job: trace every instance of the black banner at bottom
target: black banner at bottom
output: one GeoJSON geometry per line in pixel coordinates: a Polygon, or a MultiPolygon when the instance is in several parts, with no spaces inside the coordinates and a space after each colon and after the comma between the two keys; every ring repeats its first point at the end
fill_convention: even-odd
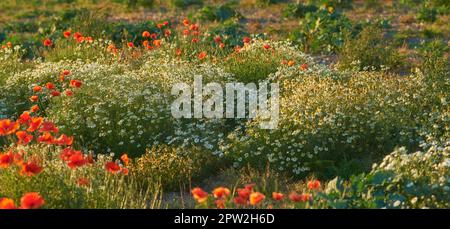
{"type": "Polygon", "coordinates": [[[0,211],[0,229],[7,225],[16,226],[62,226],[77,227],[94,226],[118,228],[138,226],[192,226],[200,228],[240,225],[267,227],[296,225],[309,226],[421,226],[428,226],[441,223],[448,222],[448,210],[323,210],[197,210],[188,209],[184,210],[12,210],[0,211]]]}

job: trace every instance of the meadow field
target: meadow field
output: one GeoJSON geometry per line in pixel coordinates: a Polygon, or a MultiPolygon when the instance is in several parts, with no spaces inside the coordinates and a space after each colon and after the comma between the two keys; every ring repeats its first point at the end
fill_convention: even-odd
{"type": "Polygon", "coordinates": [[[361,1],[357,0],[167,0],[3,0],[0,5],[0,209],[63,208],[90,209],[255,208],[259,209],[412,208],[450,208],[450,1],[436,0],[361,1]],[[195,83],[194,77],[199,75],[205,83],[213,82],[220,87],[233,82],[248,84],[272,83],[280,86],[276,128],[260,128],[265,121],[262,113],[242,118],[175,118],[170,108],[177,96],[173,92],[174,85],[195,83]]]}

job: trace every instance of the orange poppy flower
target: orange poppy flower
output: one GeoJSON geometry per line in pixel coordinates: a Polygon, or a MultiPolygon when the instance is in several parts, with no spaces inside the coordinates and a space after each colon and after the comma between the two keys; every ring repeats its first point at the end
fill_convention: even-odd
{"type": "Polygon", "coordinates": [[[146,38],[150,37],[150,32],[146,31],[145,30],[142,34],[142,37],[146,38]]]}
{"type": "Polygon", "coordinates": [[[226,201],[225,199],[217,199],[216,201],[215,199],[216,208],[219,209],[225,209],[225,205],[226,201]]]}
{"type": "Polygon", "coordinates": [[[185,26],[189,26],[190,23],[189,20],[185,19],[183,21],[183,25],[185,26]]]}
{"type": "Polygon", "coordinates": [[[176,55],[179,56],[181,56],[182,52],[182,50],[181,49],[177,49],[176,51],[176,55]]]}
{"type": "Polygon", "coordinates": [[[19,122],[14,122],[8,119],[2,119],[4,120],[0,120],[0,136],[9,135],[13,133],[19,129],[20,127],[20,126],[19,122]]]}
{"type": "Polygon", "coordinates": [[[313,190],[319,190],[321,188],[321,184],[320,181],[316,180],[310,180],[312,181],[308,181],[307,185],[308,189],[313,190]]]}
{"type": "Polygon", "coordinates": [[[33,117],[35,118],[31,118],[31,121],[28,129],[26,130],[29,132],[33,132],[40,128],[40,126],[41,126],[43,122],[43,118],[41,117],[33,117]]]}
{"type": "Polygon", "coordinates": [[[67,30],[68,31],[64,31],[63,34],[63,35],[65,38],[69,38],[71,35],[71,31],[67,30]]]}
{"type": "Polygon", "coordinates": [[[220,43],[219,46],[221,49],[225,48],[225,44],[224,43],[220,43]]]}
{"type": "Polygon", "coordinates": [[[52,40],[51,40],[47,38],[47,40],[46,38],[43,42],[43,45],[47,47],[52,46],[53,42],[52,44],[52,40]]]}
{"type": "Polygon", "coordinates": [[[119,165],[117,163],[113,162],[107,162],[105,166],[106,170],[112,173],[116,173],[120,171],[121,169],[119,165]]]}
{"type": "Polygon", "coordinates": [[[193,189],[192,188],[191,193],[196,201],[199,203],[203,203],[207,201],[208,195],[209,194],[201,189],[202,188],[197,187],[193,189]]]}
{"type": "Polygon", "coordinates": [[[8,167],[13,163],[14,159],[14,157],[12,153],[11,152],[7,152],[9,153],[0,154],[0,168],[4,168],[3,169],[8,167]]]}
{"type": "Polygon", "coordinates": [[[22,169],[20,173],[21,175],[26,176],[31,176],[39,174],[43,169],[42,167],[41,167],[36,163],[32,161],[27,163],[22,163],[22,169]]]}
{"type": "Polygon", "coordinates": [[[123,175],[128,175],[129,173],[129,169],[127,168],[123,168],[122,167],[121,172],[123,175]]]}
{"type": "Polygon", "coordinates": [[[36,94],[36,92],[40,92],[42,89],[42,87],[37,85],[33,87],[33,90],[36,94]]]}
{"type": "Polygon", "coordinates": [[[150,41],[146,40],[144,41],[143,41],[142,45],[144,46],[142,47],[147,47],[149,43],[149,42],[150,41]]]}
{"type": "Polygon", "coordinates": [[[190,26],[190,30],[194,31],[198,31],[199,30],[199,26],[196,24],[191,24],[190,26]]]}
{"type": "Polygon", "coordinates": [[[220,198],[224,197],[225,198],[229,196],[231,192],[230,191],[228,188],[222,187],[218,187],[213,190],[213,194],[215,198],[220,198]]]}
{"type": "Polygon", "coordinates": [[[203,60],[207,55],[207,52],[205,51],[204,51],[200,52],[200,54],[198,56],[199,60],[203,60]]]}
{"type": "Polygon", "coordinates": [[[34,95],[30,97],[30,101],[33,102],[35,102],[40,98],[36,95],[34,95]]]}
{"type": "Polygon", "coordinates": [[[272,198],[277,201],[283,200],[284,199],[284,195],[281,193],[277,192],[273,192],[272,194],[272,198]]]}
{"type": "Polygon", "coordinates": [[[120,158],[125,165],[127,166],[128,165],[130,160],[127,154],[123,154],[120,158]]]}
{"type": "Polygon", "coordinates": [[[94,41],[93,37],[89,36],[85,38],[85,41],[89,43],[93,43],[94,41]]]}
{"type": "Polygon", "coordinates": [[[289,60],[287,64],[289,67],[293,66],[295,63],[295,61],[291,60],[289,60]]]}
{"type": "Polygon", "coordinates": [[[39,110],[39,106],[37,105],[33,105],[30,109],[31,112],[34,113],[38,111],[39,110]]]}
{"type": "Polygon", "coordinates": [[[11,42],[7,42],[7,47],[10,48],[12,47],[12,43],[11,42]]]}
{"type": "Polygon", "coordinates": [[[86,39],[82,36],[76,38],[77,43],[81,43],[86,39]]]}
{"type": "Polygon", "coordinates": [[[37,209],[41,207],[41,206],[45,204],[45,202],[44,198],[39,195],[40,194],[36,192],[32,192],[24,195],[21,199],[21,208],[24,209],[37,209]]]}
{"type": "Polygon", "coordinates": [[[45,132],[45,133],[37,138],[38,143],[45,143],[49,145],[53,144],[54,143],[54,139],[52,135],[48,132],[45,132]]]}
{"type": "Polygon", "coordinates": [[[184,31],[183,29],[183,34],[184,36],[188,36],[190,34],[190,30],[186,29],[184,31]]]}
{"type": "Polygon", "coordinates": [[[15,201],[9,198],[0,198],[0,209],[16,209],[16,207],[14,202],[15,201]]]}
{"type": "Polygon", "coordinates": [[[33,139],[33,135],[28,134],[26,131],[18,131],[17,130],[16,135],[18,139],[18,144],[21,145],[25,145],[29,143],[33,139]]]}
{"type": "Polygon", "coordinates": [[[155,47],[160,47],[161,45],[161,40],[155,40],[154,39],[153,44],[155,47]]]}
{"type": "Polygon", "coordinates": [[[265,197],[262,193],[256,192],[254,192],[250,194],[249,201],[251,205],[256,205],[258,204],[265,199],[265,197]]]}
{"type": "Polygon", "coordinates": [[[78,80],[70,80],[70,86],[77,88],[80,88],[82,84],[82,82],[78,80]]]}

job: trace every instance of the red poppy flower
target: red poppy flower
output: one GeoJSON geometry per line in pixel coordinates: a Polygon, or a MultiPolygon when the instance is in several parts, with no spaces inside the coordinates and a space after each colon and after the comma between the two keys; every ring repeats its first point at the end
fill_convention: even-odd
{"type": "Polygon", "coordinates": [[[265,199],[265,197],[262,193],[256,192],[254,192],[250,194],[249,201],[251,205],[256,205],[258,204],[265,199]]]}
{"type": "Polygon", "coordinates": [[[284,195],[281,193],[277,192],[273,192],[272,194],[272,198],[277,201],[283,200],[284,199],[284,195]]]}
{"type": "Polygon", "coordinates": [[[304,63],[300,66],[300,68],[303,72],[304,71],[308,69],[308,64],[304,63]]]}
{"type": "Polygon", "coordinates": [[[86,39],[82,36],[76,38],[77,43],[81,43],[86,39]]]}
{"type": "Polygon", "coordinates": [[[38,137],[37,139],[38,143],[45,143],[49,145],[53,144],[54,143],[54,139],[52,135],[48,132],[45,132],[45,133],[38,137]]]}
{"type": "Polygon", "coordinates": [[[120,158],[125,165],[127,166],[128,165],[130,160],[127,154],[123,154],[120,158]]]}
{"type": "Polygon", "coordinates": [[[49,90],[55,89],[55,85],[52,83],[48,82],[47,84],[46,82],[46,88],[49,90]]]}
{"type": "Polygon", "coordinates": [[[221,49],[225,48],[225,44],[224,43],[220,43],[219,46],[221,49]]]}
{"type": "Polygon", "coordinates": [[[71,35],[71,31],[67,30],[68,31],[64,31],[63,34],[63,35],[65,38],[69,38],[71,35]]]}
{"type": "Polygon", "coordinates": [[[70,157],[75,151],[73,150],[69,147],[68,147],[64,149],[63,150],[60,155],[61,160],[66,161],[68,161],[70,157]]]}
{"type": "Polygon", "coordinates": [[[237,46],[235,46],[234,50],[237,54],[238,53],[241,51],[241,48],[238,44],[237,46]]]}
{"type": "Polygon", "coordinates": [[[238,205],[247,205],[247,199],[245,198],[243,198],[240,196],[234,198],[234,203],[238,205]]]}
{"type": "Polygon", "coordinates": [[[16,209],[16,207],[14,202],[15,201],[9,198],[0,198],[0,209],[16,209]]]}
{"type": "Polygon", "coordinates": [[[18,123],[19,122],[21,124],[26,124],[28,125],[31,120],[31,117],[29,112],[28,111],[24,111],[19,117],[18,123]]]}
{"type": "Polygon", "coordinates": [[[183,29],[183,34],[184,36],[188,36],[190,34],[190,30],[186,29],[184,31],[183,29]]]}
{"type": "Polygon", "coordinates": [[[43,42],[43,45],[47,47],[52,46],[52,44],[53,44],[51,40],[47,38],[47,40],[46,38],[43,42]]]}
{"type": "Polygon", "coordinates": [[[133,48],[134,47],[134,43],[132,42],[128,42],[127,45],[129,48],[133,48]]]}
{"type": "Polygon", "coordinates": [[[221,43],[222,41],[221,37],[220,36],[216,36],[214,39],[215,42],[217,43],[221,43]]]}
{"type": "Polygon", "coordinates": [[[58,145],[65,145],[69,146],[73,144],[73,137],[69,137],[64,134],[63,133],[60,137],[54,140],[54,143],[58,145]]]}
{"type": "Polygon", "coordinates": [[[249,190],[245,188],[243,189],[237,189],[238,196],[242,198],[247,200],[249,197],[251,193],[251,190],[249,190]]]}
{"type": "Polygon", "coordinates": [[[28,129],[26,130],[29,132],[33,132],[40,128],[40,126],[41,126],[43,122],[43,118],[41,117],[36,117],[32,118],[28,129]]]}
{"type": "Polygon", "coordinates": [[[85,38],[85,41],[89,43],[93,43],[94,40],[93,37],[89,36],[85,38]]]}
{"type": "Polygon", "coordinates": [[[157,23],[157,28],[161,29],[162,28],[165,26],[163,23],[159,23],[158,25],[157,23]]]}
{"type": "Polygon", "coordinates": [[[153,46],[149,45],[146,46],[147,50],[152,50],[153,48],[153,46]]]}
{"type": "Polygon", "coordinates": [[[272,47],[268,44],[264,44],[263,46],[265,50],[266,49],[267,50],[271,48],[272,47]]]}
{"type": "Polygon", "coordinates": [[[150,32],[146,31],[145,30],[142,34],[142,37],[146,38],[150,37],[150,32]]]}
{"type": "Polygon", "coordinates": [[[54,91],[50,91],[52,92],[50,93],[53,97],[57,97],[61,95],[59,91],[57,90],[52,90],[54,91]]]}
{"type": "Polygon", "coordinates": [[[81,87],[82,83],[81,81],[77,80],[70,80],[70,86],[77,88],[81,87]]]}
{"type": "Polygon", "coordinates": [[[294,192],[289,195],[289,199],[293,202],[305,202],[310,200],[311,199],[311,195],[309,194],[304,193],[302,194],[298,194],[294,192]]]}
{"type": "Polygon", "coordinates": [[[22,163],[22,169],[20,173],[21,175],[26,176],[31,176],[39,174],[43,169],[42,167],[41,167],[36,163],[32,161],[27,163],[22,163]]]}
{"type": "Polygon", "coordinates": [[[23,145],[25,145],[29,143],[33,139],[33,135],[28,134],[26,131],[18,131],[17,130],[16,135],[18,139],[18,144],[23,145]]]}
{"type": "Polygon", "coordinates": [[[181,56],[182,52],[182,50],[181,49],[177,49],[176,51],[176,55],[179,56],[181,56]]]}
{"type": "Polygon", "coordinates": [[[107,162],[105,166],[106,170],[112,173],[116,173],[120,171],[121,169],[119,165],[117,163],[113,162],[107,162]]]}
{"type": "Polygon", "coordinates": [[[308,189],[312,190],[316,190],[320,189],[321,185],[320,181],[316,180],[310,180],[312,181],[308,181],[307,185],[308,189]]]}
{"type": "Polygon", "coordinates": [[[231,192],[230,191],[228,188],[222,187],[218,187],[213,190],[213,194],[215,198],[220,198],[224,197],[225,198],[229,196],[231,192]]]}
{"type": "Polygon", "coordinates": [[[33,87],[33,90],[36,94],[36,92],[40,92],[42,89],[42,87],[37,85],[33,87]]]}
{"type": "Polygon", "coordinates": [[[39,195],[40,194],[36,192],[32,192],[24,195],[21,199],[21,208],[24,209],[37,209],[41,207],[41,206],[45,204],[45,202],[44,198],[39,195]]]}
{"type": "Polygon", "coordinates": [[[0,168],[4,168],[3,169],[8,167],[13,163],[14,159],[14,157],[12,153],[11,152],[7,152],[9,153],[0,154],[0,168]]]}
{"type": "Polygon", "coordinates": [[[128,175],[129,173],[129,169],[127,168],[123,168],[122,167],[121,172],[123,175],[128,175]]]}
{"type": "Polygon", "coordinates": [[[191,42],[194,43],[196,43],[200,40],[197,38],[192,38],[191,42]]]}
{"type": "Polygon", "coordinates": [[[247,184],[243,187],[246,189],[250,191],[253,191],[253,189],[255,185],[254,183],[250,184],[247,184]]]}
{"type": "Polygon", "coordinates": [[[164,31],[164,33],[165,37],[169,37],[171,34],[171,30],[167,29],[164,31]]]}
{"type": "Polygon", "coordinates": [[[250,43],[251,39],[250,37],[244,37],[243,40],[244,43],[250,43]]]}
{"type": "Polygon", "coordinates": [[[192,188],[191,193],[196,201],[199,203],[205,203],[203,202],[207,201],[208,195],[209,194],[201,189],[202,188],[197,187],[193,189],[192,188]]]}
{"type": "Polygon", "coordinates": [[[87,162],[84,156],[81,151],[73,151],[69,158],[68,159],[68,163],[67,165],[72,169],[76,169],[77,167],[81,167],[85,165],[87,162]]]}
{"type": "Polygon", "coordinates": [[[70,70],[64,70],[63,69],[62,74],[66,76],[69,75],[70,75],[71,71],[70,73],[70,70]]]}
{"type": "Polygon", "coordinates": [[[68,89],[64,91],[65,95],[69,97],[72,96],[73,96],[73,91],[69,89],[68,89]]]}
{"type": "Polygon", "coordinates": [[[194,31],[198,31],[199,30],[199,26],[197,24],[194,24],[190,25],[190,30],[194,31]]]}
{"type": "Polygon", "coordinates": [[[19,129],[20,127],[20,126],[19,122],[14,122],[8,119],[2,119],[4,120],[0,120],[0,136],[9,135],[13,133],[19,129]]]}
{"type": "Polygon", "coordinates": [[[156,39],[158,35],[156,33],[152,33],[150,36],[151,39],[156,39]]]}
{"type": "Polygon", "coordinates": [[[200,54],[198,56],[199,60],[203,60],[207,55],[207,52],[205,51],[204,51],[200,52],[200,54]]]}
{"type": "Polygon", "coordinates": [[[82,186],[89,186],[89,182],[90,183],[88,179],[86,178],[80,178],[78,179],[77,180],[77,185],[82,186]]]}
{"type": "Polygon", "coordinates": [[[47,121],[45,122],[43,122],[42,125],[41,130],[40,128],[39,132],[49,132],[58,133],[59,131],[58,129],[53,122],[47,121]]]}
{"type": "Polygon", "coordinates": [[[74,39],[78,39],[83,37],[83,35],[79,32],[75,32],[74,35],[74,39]]]}
{"type": "Polygon", "coordinates": [[[31,112],[34,113],[38,111],[39,110],[39,106],[37,105],[33,105],[30,109],[31,112]]]}

